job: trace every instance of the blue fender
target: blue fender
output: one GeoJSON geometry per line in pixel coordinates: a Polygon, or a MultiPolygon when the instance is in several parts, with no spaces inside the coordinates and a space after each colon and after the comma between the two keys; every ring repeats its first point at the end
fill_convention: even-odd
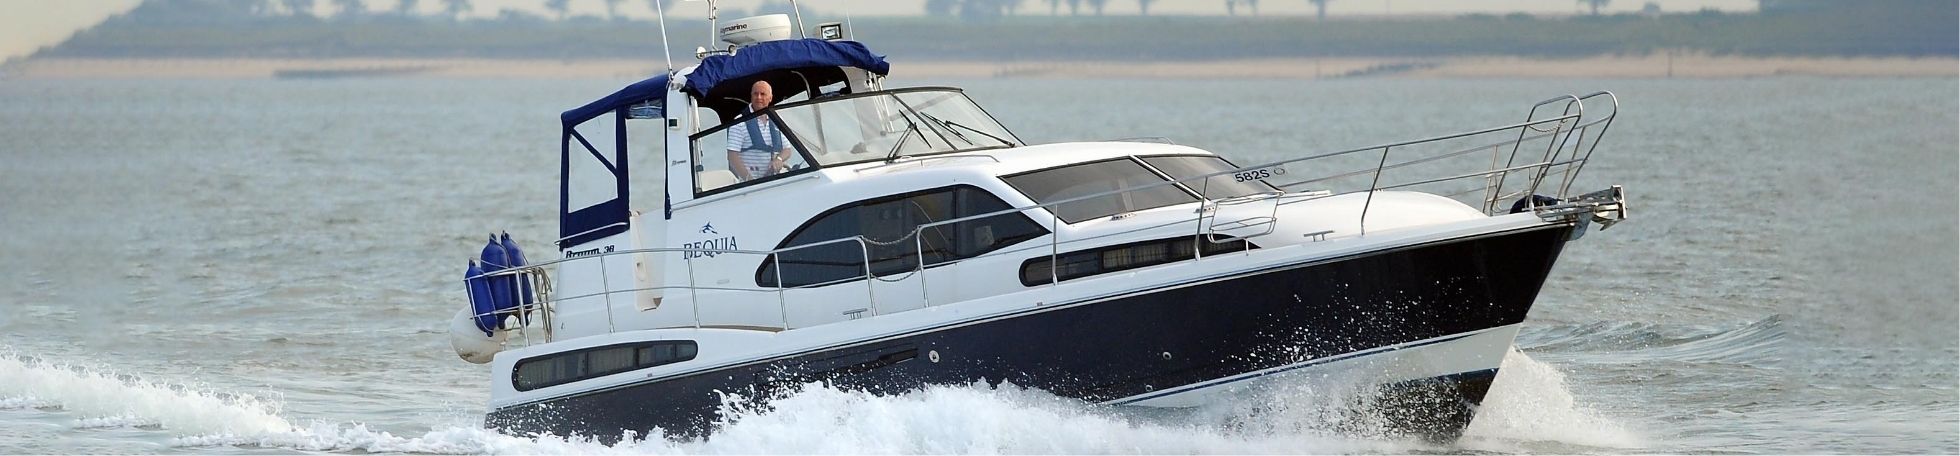
{"type": "MultiPolygon", "coordinates": [[[[502,271],[510,266],[506,252],[495,234],[490,234],[486,245],[481,252],[482,267],[484,274],[492,274],[502,271]]],[[[496,311],[502,311],[515,307],[513,300],[515,294],[512,288],[515,284],[515,280],[509,276],[496,276],[488,279],[491,299],[496,311]]]]}
{"type": "Polygon", "coordinates": [[[474,321],[476,327],[485,333],[486,337],[494,337],[494,331],[498,325],[498,319],[494,313],[495,310],[490,285],[487,279],[481,276],[485,273],[475,260],[471,260],[466,271],[466,285],[474,321]]]}
{"type": "MultiPolygon", "coordinates": [[[[528,265],[527,259],[522,251],[506,232],[501,234],[501,244],[505,251],[510,267],[520,267],[528,265]]],[[[530,280],[519,280],[518,304],[527,306],[536,303],[530,280]]]]}

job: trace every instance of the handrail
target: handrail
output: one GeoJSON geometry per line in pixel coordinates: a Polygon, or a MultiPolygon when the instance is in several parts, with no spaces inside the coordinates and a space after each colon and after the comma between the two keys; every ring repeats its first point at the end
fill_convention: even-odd
{"type": "Polygon", "coordinates": [[[854,173],[861,174],[866,172],[883,168],[912,164],[934,160],[947,160],[977,158],[983,158],[992,160],[996,163],[1001,163],[1000,159],[990,154],[982,153],[978,151],[971,151],[964,153],[956,153],[912,156],[900,157],[894,160],[877,162],[876,165],[852,169],[854,173]]]}
{"type": "Polygon", "coordinates": [[[559,238],[556,242],[562,242],[592,233],[617,227],[624,225],[627,225],[627,222],[616,222],[613,223],[559,238]]]}
{"type": "Polygon", "coordinates": [[[1545,167],[1576,163],[1572,161],[1564,161],[1562,162],[1541,162],[1489,170],[1482,172],[1469,173],[1391,185],[1378,187],[1378,190],[1385,190],[1468,178],[1487,176],[1493,174],[1531,169],[1541,169],[1545,167]]]}
{"type": "MultiPolygon", "coordinates": [[[[1499,147],[1517,142],[1516,140],[1507,140],[1494,143],[1480,145],[1421,159],[1391,165],[1384,169],[1392,169],[1419,163],[1457,157],[1480,151],[1488,148],[1499,147]]],[[[1365,168],[1360,170],[1283,184],[1272,184],[1276,187],[1282,188],[1315,182],[1331,180],[1376,172],[1375,168],[1365,168]]],[[[1551,133],[1533,135],[1522,139],[1526,141],[1545,138],[1554,135],[1551,133]]]]}
{"type": "MultiPolygon", "coordinates": [[[[1047,213],[1050,286],[1060,285],[1058,262],[1061,244],[1083,242],[1196,221],[1197,235],[1216,243],[1220,225],[1235,229],[1268,224],[1266,232],[1235,238],[1246,239],[1271,233],[1277,224],[1277,206],[1366,191],[1356,232],[1365,237],[1367,216],[1375,192],[1473,178],[1485,178],[1481,211],[1495,215],[1498,202],[1513,193],[1505,193],[1506,177],[1521,172],[1527,180],[1517,194],[1528,195],[1536,193],[1556,166],[1563,174],[1553,196],[1563,198],[1618,113],[1618,97],[1604,90],[1582,96],[1564,95],[1533,104],[1524,121],[1507,125],[1282,160],[1178,178],[1164,174],[1162,181],[920,224],[905,235],[890,241],[879,241],[860,235],[770,250],[708,249],[663,247],[623,250],[552,260],[475,276],[468,279],[521,275],[543,276],[544,267],[593,258],[615,255],[672,253],[766,255],[777,278],[773,287],[704,287],[693,284],[693,257],[685,258],[690,282],[687,286],[668,285],[614,290],[603,282],[601,291],[573,296],[539,296],[535,305],[521,306],[520,311],[549,307],[550,303],[617,293],[675,289],[776,293],[783,330],[791,329],[786,291],[828,286],[847,281],[864,280],[870,314],[879,315],[869,245],[896,245],[909,239],[914,247],[912,269],[894,282],[918,276],[923,305],[932,306],[925,268],[1023,252],[1037,247],[1001,249],[971,257],[928,263],[923,245],[924,231],[947,225],[1039,210],[1051,211],[1063,205],[1166,186],[1180,186],[1199,195],[1195,218],[1078,239],[1063,239],[1060,217],[1047,213]],[[1299,200],[1283,201],[1298,194],[1283,190],[1215,199],[1207,196],[1209,185],[1187,185],[1193,181],[1323,159],[1379,152],[1373,167],[1274,185],[1279,190],[1311,183],[1372,174],[1366,189],[1315,194],[1299,200]],[[820,283],[786,286],[780,254],[852,241],[859,245],[862,274],[820,283]],[[1483,151],[1492,152],[1492,166],[1483,170],[1407,181],[1384,182],[1383,173],[1483,151]],[[1509,132],[1516,129],[1516,137],[1438,153],[1422,153],[1404,161],[1391,161],[1389,154],[1428,152],[1418,147],[1456,139],[1509,132]],[[1221,223],[1215,213],[1228,206],[1272,202],[1271,215],[1246,217],[1221,223]],[[1526,143],[1545,140],[1544,159],[1518,164],[1518,157],[1526,143]],[[1604,96],[1610,109],[1588,118],[1583,103],[1604,96]],[[1555,115],[1537,118],[1548,106],[1555,115]],[[1209,227],[1203,223],[1208,216],[1214,220],[1209,227]],[[1509,158],[1501,158],[1508,145],[1509,158]]],[[[696,327],[701,326],[698,293],[693,301],[696,327]]],[[[1446,194],[1453,199],[1479,191],[1475,188],[1446,194]]],[[[1194,242],[1194,259],[1203,257],[1203,248],[1194,242]]],[[[613,307],[609,297],[606,304],[609,319],[613,307]]]]}
{"type": "MultiPolygon", "coordinates": [[[[705,291],[774,292],[778,294],[780,315],[784,330],[790,329],[788,311],[780,297],[787,290],[828,285],[870,276],[869,259],[863,235],[766,251],[729,249],[675,248],[649,248],[620,250],[590,255],[558,259],[466,277],[465,281],[509,276],[524,280],[544,276],[545,267],[577,260],[596,260],[601,262],[601,276],[605,275],[604,257],[651,253],[670,253],[768,255],[777,265],[777,287],[733,287],[703,286],[692,283],[693,272],[692,257],[684,257],[684,264],[688,265],[689,284],[684,286],[664,285],[615,289],[602,277],[600,291],[570,296],[551,296],[549,285],[534,285],[533,303],[471,315],[476,318],[488,315],[520,315],[520,329],[529,327],[527,314],[533,310],[548,310],[553,302],[558,302],[597,297],[603,297],[609,333],[617,330],[612,320],[614,305],[610,298],[615,294],[659,290],[683,289],[692,292],[705,291]],[[865,275],[837,281],[801,286],[781,287],[780,256],[776,254],[846,242],[857,242],[865,255],[865,275]]],[[[692,298],[695,328],[703,327],[699,312],[700,301],[692,298]]],[[[866,280],[869,307],[875,316],[878,311],[874,294],[870,290],[870,281],[866,280]]],[[[514,297],[521,293],[522,287],[514,284],[509,291],[514,297]]],[[[549,339],[551,326],[547,322],[544,328],[549,339]]],[[[512,298],[514,302],[523,302],[524,296],[512,298]]],[[[551,312],[541,312],[548,317],[551,312]]]]}
{"type": "MultiPolygon", "coordinates": [[[[1583,117],[1583,101],[1569,94],[1542,101],[1533,105],[1529,111],[1526,118],[1527,122],[1536,117],[1540,109],[1559,101],[1567,101],[1561,114],[1554,118],[1559,120],[1559,128],[1563,128],[1565,120],[1576,120],[1583,117]],[[1577,104],[1578,113],[1573,113],[1577,104]]],[[[1524,143],[1524,137],[1528,130],[1536,130],[1535,126],[1519,130],[1519,139],[1512,143],[1512,151],[1506,162],[1507,167],[1516,164],[1517,156],[1519,149],[1524,143]]],[[[1547,145],[1546,161],[1550,161],[1550,155],[1560,149],[1562,142],[1569,138],[1569,133],[1564,137],[1558,138],[1547,145]]],[[[1503,180],[1499,179],[1492,187],[1488,194],[1496,195],[1502,194],[1503,180]]],[[[1487,212],[1494,210],[1494,201],[1486,198],[1486,206],[1482,209],[1487,212]]],[[[1534,192],[1537,183],[1542,180],[1542,174],[1539,179],[1532,179],[1534,192]]],[[[1551,134],[1556,136],[1560,131],[1556,127],[1551,134]]]]}
{"type": "MultiPolygon", "coordinates": [[[[1579,97],[1580,102],[1589,99],[1601,96],[1607,97],[1611,110],[1609,114],[1591,122],[1583,124],[1578,128],[1583,129],[1594,124],[1601,124],[1600,129],[1583,157],[1578,159],[1582,162],[1589,159],[1599,142],[1610,127],[1611,121],[1617,114],[1619,107],[1617,96],[1608,91],[1598,91],[1579,97]]],[[[1559,190],[1560,194],[1568,193],[1570,185],[1575,180],[1581,169],[1573,169],[1566,177],[1559,190]]],[[[1576,145],[1573,153],[1577,154],[1576,145]]],[[[1583,135],[1580,141],[1583,142],[1583,135]]]]}
{"type": "Polygon", "coordinates": [[[1128,142],[1151,143],[1165,144],[1172,145],[1176,145],[1176,143],[1167,137],[1159,136],[1144,136],[1140,137],[1129,137],[1106,140],[1106,142],[1128,142]]]}

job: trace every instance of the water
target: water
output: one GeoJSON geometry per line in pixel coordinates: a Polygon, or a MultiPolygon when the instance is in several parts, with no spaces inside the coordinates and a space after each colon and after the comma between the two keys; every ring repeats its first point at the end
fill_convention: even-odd
{"type": "Polygon", "coordinates": [[[1956,292],[1960,98],[1955,80],[1770,78],[1729,80],[1333,81],[920,81],[962,86],[1030,142],[1162,135],[1248,162],[1317,150],[1343,149],[1521,120],[1528,104],[1561,93],[1611,89],[1622,95],[1624,111],[1576,189],[1626,184],[1634,218],[1568,246],[1469,436],[1453,447],[1327,431],[1328,410],[1315,385],[1210,411],[1161,418],[1096,407],[1017,387],[951,386],[888,398],[814,387],[766,412],[750,412],[712,441],[647,441],[608,447],[585,440],[505,436],[480,429],[488,368],[459,362],[447,347],[444,322],[463,301],[455,280],[487,231],[506,230],[531,246],[555,232],[557,113],[609,92],[626,81],[0,81],[0,354],[0,453],[783,453],[1388,453],[1472,451],[1590,453],[1960,453],[1960,292],[1956,292]]]}

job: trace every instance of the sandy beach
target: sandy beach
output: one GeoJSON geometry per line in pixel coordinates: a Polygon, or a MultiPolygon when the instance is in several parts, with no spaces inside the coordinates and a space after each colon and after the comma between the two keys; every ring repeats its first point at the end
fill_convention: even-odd
{"type": "MultiPolygon", "coordinates": [[[[1322,79],[1364,77],[1393,78],[1562,78],[1585,77],[1628,78],[1728,78],[1801,75],[1835,77],[1960,77],[1960,58],[1902,58],[1745,57],[1658,53],[1644,56],[1603,56],[1572,59],[1547,59],[1504,56],[1421,58],[1294,58],[1200,62],[1184,61],[1148,62],[1124,61],[1086,62],[1022,61],[909,61],[893,58],[895,77],[919,77],[1214,79],[1322,79]],[[1230,72],[1194,70],[1195,65],[1233,68],[1230,72]]],[[[567,60],[458,58],[439,59],[379,58],[319,59],[71,59],[39,58],[16,62],[0,68],[0,77],[12,79],[237,79],[371,77],[553,79],[582,78],[636,78],[657,72],[664,62],[649,60],[607,59],[567,60]]]]}

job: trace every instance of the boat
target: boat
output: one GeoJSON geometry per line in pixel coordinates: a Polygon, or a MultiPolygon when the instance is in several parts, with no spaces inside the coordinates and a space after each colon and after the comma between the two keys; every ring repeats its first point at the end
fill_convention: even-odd
{"type": "Polygon", "coordinates": [[[716,26],[727,49],[700,48],[693,66],[665,71],[561,114],[559,222],[551,259],[527,263],[510,236],[492,237],[462,280],[470,303],[450,321],[458,356],[491,369],[486,427],[515,435],[580,435],[606,439],[712,436],[735,409],[760,406],[810,385],[897,395],[930,385],[1010,384],[1109,407],[1199,408],[1289,378],[1349,377],[1378,392],[1371,401],[1396,434],[1450,442],[1470,423],[1565,244],[1626,219],[1625,191],[1617,184],[1582,193],[1571,189],[1619,109],[1614,94],[1561,95],[1530,105],[1519,122],[1414,140],[1246,164],[1162,138],[1027,144],[958,87],[885,87],[891,64],[832,22],[810,38],[785,15],[764,15],[716,26]],[[759,121],[782,132],[793,157],[738,178],[729,141],[760,132],[759,121]],[[749,96],[759,80],[772,86],[777,103],[753,110],[749,96]]]}

